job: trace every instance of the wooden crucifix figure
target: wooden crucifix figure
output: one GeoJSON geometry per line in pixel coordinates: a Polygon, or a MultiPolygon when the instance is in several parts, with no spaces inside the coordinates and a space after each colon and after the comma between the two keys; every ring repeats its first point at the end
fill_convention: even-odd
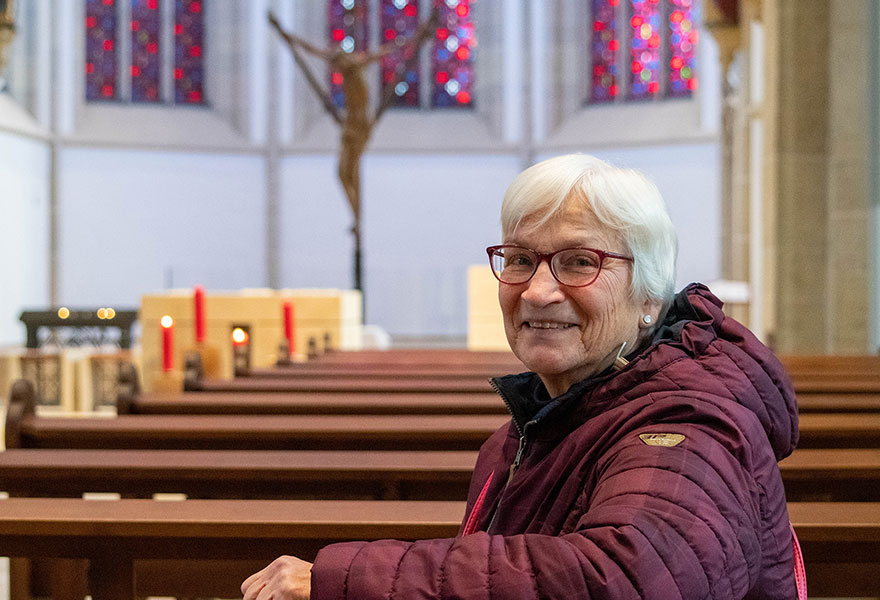
{"type": "Polygon", "coordinates": [[[361,240],[360,160],[376,123],[394,99],[394,80],[388,84],[372,115],[369,88],[365,76],[368,66],[384,57],[394,53],[401,53],[404,60],[408,60],[416,56],[419,48],[434,30],[438,15],[436,7],[428,19],[422,22],[413,34],[402,43],[396,40],[381,45],[373,52],[358,50],[347,52],[341,48],[320,48],[284,29],[270,10],[269,22],[289,47],[298,66],[326,111],[340,127],[341,133],[338,167],[338,175],[352,211],[353,219],[352,232],[355,244],[354,257],[354,288],[363,291],[361,240]],[[305,60],[304,52],[324,60],[334,73],[341,73],[344,107],[339,107],[334,103],[330,91],[320,84],[305,60]]]}

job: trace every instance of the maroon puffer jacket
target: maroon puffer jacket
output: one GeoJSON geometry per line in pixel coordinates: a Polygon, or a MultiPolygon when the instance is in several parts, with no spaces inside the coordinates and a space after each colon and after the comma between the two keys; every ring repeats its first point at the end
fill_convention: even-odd
{"type": "Polygon", "coordinates": [[[513,413],[512,423],[495,433],[482,447],[471,485],[463,534],[453,539],[335,544],[320,551],[312,571],[312,599],[449,598],[498,600],[534,598],[785,599],[796,598],[791,537],[777,461],[792,452],[797,440],[797,412],[793,389],[779,362],[748,330],[722,313],[721,304],[704,286],[692,285],[679,295],[651,345],[631,358],[628,367],[577,384],[560,397],[550,399],[534,373],[509,376],[492,380],[513,413]]]}

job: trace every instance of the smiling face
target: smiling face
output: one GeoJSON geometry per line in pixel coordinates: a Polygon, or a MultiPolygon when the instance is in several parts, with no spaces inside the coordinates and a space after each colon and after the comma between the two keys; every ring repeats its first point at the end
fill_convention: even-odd
{"type": "MultiPolygon", "coordinates": [[[[529,368],[539,375],[552,397],[564,393],[570,385],[602,371],[612,364],[622,344],[626,342],[624,355],[638,347],[640,333],[648,329],[642,318],[647,313],[656,321],[660,308],[646,301],[638,301],[630,295],[632,268],[630,261],[608,258],[603,264],[597,279],[590,286],[579,288],[564,286],[554,278],[546,261],[541,262],[534,276],[526,283],[514,285],[499,283],[499,297],[508,341],[515,355],[529,368]]],[[[545,223],[537,225],[537,219],[527,218],[504,240],[504,244],[513,244],[545,253],[572,247],[586,247],[627,254],[621,236],[603,224],[579,201],[568,201],[559,213],[545,223]]]]}

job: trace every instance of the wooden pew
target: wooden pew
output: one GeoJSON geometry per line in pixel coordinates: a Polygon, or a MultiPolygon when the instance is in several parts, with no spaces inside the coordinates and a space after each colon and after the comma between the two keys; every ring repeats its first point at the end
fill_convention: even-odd
{"type": "Polygon", "coordinates": [[[873,448],[839,449],[796,449],[792,455],[781,461],[779,466],[786,492],[786,496],[789,501],[880,501],[880,447],[873,448]]]}
{"type": "Polygon", "coordinates": [[[413,414],[508,414],[505,405],[498,395],[490,391],[486,393],[420,393],[414,394],[374,392],[341,393],[335,392],[311,392],[290,393],[268,392],[244,392],[237,394],[225,392],[190,392],[178,394],[133,394],[129,392],[120,393],[117,400],[117,414],[124,414],[319,414],[413,414]]]}
{"type": "Polygon", "coordinates": [[[11,449],[0,453],[0,490],[15,496],[77,497],[88,492],[113,492],[128,497],[149,497],[157,493],[178,493],[199,498],[304,499],[465,500],[477,453],[472,451],[359,451],[355,457],[349,452],[332,451],[206,450],[11,449]]]}
{"type": "Polygon", "coordinates": [[[796,531],[804,557],[807,577],[808,591],[811,597],[880,597],[880,535],[880,504],[835,502],[821,503],[795,503],[788,503],[789,517],[796,531]]]}
{"type": "MultiPolygon", "coordinates": [[[[179,493],[198,498],[304,499],[465,500],[477,452],[391,451],[360,451],[354,461],[350,452],[326,451],[140,450],[14,449],[0,453],[0,490],[15,496],[77,497],[87,492],[115,492],[127,497],[149,497],[156,493],[179,493]]],[[[880,453],[879,449],[825,449],[799,450],[779,464],[788,501],[880,501],[880,453]]]]}
{"type": "Polygon", "coordinates": [[[820,374],[844,376],[849,375],[877,375],[880,371],[880,355],[787,355],[779,355],[780,360],[788,373],[793,376],[805,374],[820,374]]]}
{"type": "Polygon", "coordinates": [[[0,500],[0,556],[67,559],[58,570],[75,576],[54,585],[53,597],[77,597],[65,586],[76,580],[76,564],[69,559],[89,559],[88,588],[94,600],[132,598],[139,596],[240,597],[239,587],[244,578],[283,554],[292,554],[312,560],[320,548],[335,541],[451,537],[457,533],[464,510],[464,502],[421,502],[226,500],[189,500],[177,502],[132,499],[109,501],[72,499],[12,498],[0,500]]]}
{"type": "Polygon", "coordinates": [[[323,376],[344,377],[408,377],[419,378],[443,376],[461,378],[485,378],[527,371],[526,367],[520,363],[502,364],[468,364],[454,365],[431,363],[427,364],[385,363],[334,363],[309,362],[258,368],[250,368],[246,377],[319,377],[323,376]]]}
{"type": "MultiPolygon", "coordinates": [[[[269,392],[243,392],[236,394],[225,392],[188,392],[177,394],[138,394],[123,391],[117,398],[117,414],[504,414],[508,411],[499,396],[491,391],[483,393],[416,393],[412,394],[376,392],[339,393],[335,392],[303,392],[291,393],[269,392]]],[[[802,394],[798,396],[799,413],[819,413],[880,412],[880,394],[825,394],[802,394]]]]}
{"type": "Polygon", "coordinates": [[[477,450],[494,431],[509,421],[506,415],[132,415],[74,418],[36,416],[35,410],[36,401],[32,385],[23,379],[13,384],[6,420],[6,447],[11,448],[109,448],[306,450],[477,450]]]}
{"type": "Polygon", "coordinates": [[[799,427],[800,435],[798,443],[798,449],[823,448],[880,448],[880,413],[809,413],[799,415],[799,427]]]}
{"type": "Polygon", "coordinates": [[[409,378],[397,376],[387,377],[344,377],[320,376],[296,378],[284,377],[262,377],[256,378],[242,377],[231,380],[217,380],[195,379],[187,376],[184,380],[184,390],[191,391],[234,392],[276,392],[281,393],[314,392],[357,393],[363,392],[380,393],[480,393],[491,392],[492,388],[486,376],[454,378],[437,375],[417,378],[409,378]]]}
{"type": "MultiPolygon", "coordinates": [[[[292,554],[312,559],[319,548],[331,542],[352,539],[411,539],[455,536],[465,503],[232,500],[189,500],[181,502],[159,502],[150,500],[86,501],[75,499],[12,498],[0,501],[0,555],[90,560],[89,589],[94,600],[132,598],[136,595],[218,596],[235,598],[242,579],[281,554],[292,554]]],[[[879,596],[880,588],[880,503],[789,503],[789,513],[805,557],[811,595],[879,596]]]]}
{"type": "Polygon", "coordinates": [[[511,351],[471,351],[460,348],[393,348],[388,350],[331,351],[320,355],[310,360],[307,364],[318,365],[328,364],[339,365],[362,364],[404,364],[412,366],[423,366],[442,365],[447,366],[480,365],[504,366],[515,365],[520,362],[511,351]]]}
{"type": "Polygon", "coordinates": [[[798,409],[801,414],[809,413],[856,412],[880,412],[880,393],[875,394],[855,393],[799,393],[797,397],[798,409]]]}
{"type": "MultiPolygon", "coordinates": [[[[35,414],[34,387],[23,379],[14,384],[7,415],[6,430],[6,447],[218,449],[361,450],[475,450],[497,429],[509,421],[506,415],[123,415],[112,418],[95,417],[89,418],[39,417],[35,414]]],[[[800,448],[863,448],[880,447],[880,413],[814,413],[800,415],[800,448]]]]}

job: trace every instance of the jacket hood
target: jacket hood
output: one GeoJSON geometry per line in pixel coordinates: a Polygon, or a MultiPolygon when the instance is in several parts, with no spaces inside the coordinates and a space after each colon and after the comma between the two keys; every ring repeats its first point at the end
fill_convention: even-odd
{"type": "Polygon", "coordinates": [[[796,400],[792,384],[781,363],[746,327],[722,312],[723,303],[703,284],[691,284],[676,295],[664,319],[649,345],[628,356],[629,364],[618,371],[610,370],[576,384],[561,396],[550,398],[536,374],[527,373],[492,379],[493,384],[505,400],[521,433],[527,421],[562,418],[575,409],[587,418],[641,395],[679,390],[698,397],[707,394],[731,398],[754,413],[762,425],[778,461],[792,452],[798,440],[798,417],[796,400]]]}

